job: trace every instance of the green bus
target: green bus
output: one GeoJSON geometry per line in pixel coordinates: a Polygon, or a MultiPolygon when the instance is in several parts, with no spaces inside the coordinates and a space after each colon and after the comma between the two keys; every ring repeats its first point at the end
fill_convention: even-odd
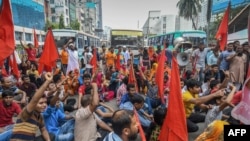
{"type": "Polygon", "coordinates": [[[153,46],[155,50],[158,47],[156,46],[161,46],[162,49],[164,41],[168,41],[169,42],[169,46],[168,48],[172,50],[174,47],[174,40],[179,37],[183,37],[185,41],[187,41],[191,42],[193,46],[196,45],[197,45],[201,42],[207,44],[207,36],[205,32],[203,31],[196,30],[192,30],[188,31],[178,31],[167,33],[165,34],[152,36],[148,37],[147,42],[148,46],[153,46]]]}

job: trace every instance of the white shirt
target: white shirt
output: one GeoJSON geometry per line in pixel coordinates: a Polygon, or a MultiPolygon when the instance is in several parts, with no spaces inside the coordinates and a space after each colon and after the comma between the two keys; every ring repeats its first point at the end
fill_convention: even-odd
{"type": "Polygon", "coordinates": [[[75,69],[79,70],[78,55],[78,54],[77,50],[73,50],[73,51],[69,49],[67,49],[68,53],[69,57],[68,55],[68,60],[67,73],[70,71],[74,71],[75,69]]]}

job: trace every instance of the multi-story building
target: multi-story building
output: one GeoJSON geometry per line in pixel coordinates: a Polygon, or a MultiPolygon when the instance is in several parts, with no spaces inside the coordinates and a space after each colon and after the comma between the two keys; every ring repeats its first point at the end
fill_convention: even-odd
{"type": "Polygon", "coordinates": [[[96,6],[96,24],[95,35],[101,38],[102,37],[103,29],[102,14],[102,0],[96,0],[97,5],[96,6]]]}
{"type": "Polygon", "coordinates": [[[146,37],[157,34],[157,32],[155,32],[159,29],[155,27],[156,24],[160,24],[158,23],[161,15],[161,11],[160,10],[156,10],[154,11],[149,11],[147,20],[146,21],[143,26],[143,33],[145,37],[146,37]]]}
{"type": "Polygon", "coordinates": [[[182,17],[177,16],[176,18],[175,25],[175,29],[176,31],[181,30],[193,30],[192,21],[191,20],[187,20],[182,17]]]}
{"type": "Polygon", "coordinates": [[[13,17],[15,34],[16,45],[20,44],[19,39],[20,38],[26,42],[27,43],[33,43],[33,28],[35,28],[39,43],[39,45],[42,45],[45,37],[45,36],[44,28],[45,24],[44,1],[42,0],[35,0],[37,1],[31,0],[11,0],[12,13],[13,17]]]}
{"type": "Polygon", "coordinates": [[[76,17],[76,4],[75,0],[69,0],[69,15],[70,23],[76,21],[77,20],[76,17]]]}
{"type": "Polygon", "coordinates": [[[69,0],[50,0],[50,4],[51,14],[50,21],[53,23],[59,23],[60,19],[60,16],[63,16],[64,24],[66,27],[70,25],[69,12],[69,0]]]}
{"type": "Polygon", "coordinates": [[[174,15],[160,15],[160,11],[151,11],[148,13],[150,13],[148,18],[145,23],[143,27],[143,33],[145,38],[149,36],[163,34],[176,31],[177,30],[192,30],[192,22],[190,21],[188,21],[181,17],[174,15]]]}

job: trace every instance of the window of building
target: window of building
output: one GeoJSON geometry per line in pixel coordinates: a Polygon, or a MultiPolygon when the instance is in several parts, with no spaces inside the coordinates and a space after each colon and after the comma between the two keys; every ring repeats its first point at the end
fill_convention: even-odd
{"type": "Polygon", "coordinates": [[[166,24],[163,24],[163,28],[166,28],[166,24]]]}
{"type": "Polygon", "coordinates": [[[50,4],[54,4],[54,0],[50,0],[50,4]]]}
{"type": "Polygon", "coordinates": [[[20,36],[22,39],[22,32],[15,31],[15,38],[16,40],[20,40],[20,36]]]}
{"type": "Polygon", "coordinates": [[[68,17],[68,9],[66,9],[66,14],[68,17]]]}
{"type": "Polygon", "coordinates": [[[42,42],[46,41],[45,40],[45,35],[42,35],[41,38],[42,38],[42,42]]]}
{"type": "Polygon", "coordinates": [[[52,22],[56,22],[56,17],[54,16],[52,16],[52,22]]]}
{"type": "Polygon", "coordinates": [[[32,41],[32,34],[30,33],[25,33],[25,40],[28,41],[32,41]]]}
{"type": "Polygon", "coordinates": [[[54,14],[55,12],[55,8],[51,8],[51,14],[54,14]]]}

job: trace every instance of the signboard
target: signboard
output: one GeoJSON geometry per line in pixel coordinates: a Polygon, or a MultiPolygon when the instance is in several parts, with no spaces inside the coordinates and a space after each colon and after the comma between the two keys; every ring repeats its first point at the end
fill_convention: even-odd
{"type": "Polygon", "coordinates": [[[227,7],[229,3],[229,1],[231,1],[231,7],[234,8],[245,5],[250,3],[250,0],[217,0],[213,0],[212,9],[212,14],[215,14],[219,13],[224,12],[227,7]]]}

